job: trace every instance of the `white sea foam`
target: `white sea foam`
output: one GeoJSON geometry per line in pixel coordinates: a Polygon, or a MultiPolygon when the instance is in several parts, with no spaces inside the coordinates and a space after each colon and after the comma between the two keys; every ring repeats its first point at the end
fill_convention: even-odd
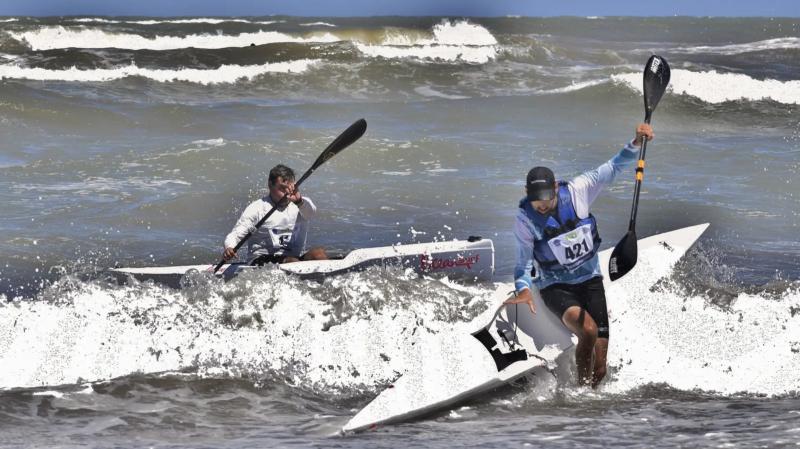
{"type": "MultiPolygon", "coordinates": [[[[411,287],[412,283],[424,282],[398,272],[378,279],[370,271],[327,280],[323,292],[285,274],[260,271],[228,283],[198,284],[196,291],[179,292],[145,284],[113,288],[71,280],[72,289],[53,292],[58,303],[42,300],[0,305],[0,388],[33,387],[106,379],[129,374],[199,369],[201,374],[258,377],[277,372],[290,384],[329,392],[341,389],[378,388],[401,373],[430,366],[428,354],[462,350],[459,345],[475,344],[469,336],[475,325],[441,318],[441,310],[463,305],[465,294],[474,306],[489,305],[495,289],[440,283],[411,287]],[[346,299],[346,311],[336,311],[343,304],[331,300],[330,291],[346,299]],[[333,321],[333,315],[346,314],[333,321]]],[[[637,267],[639,278],[614,282],[607,291],[613,335],[608,359],[613,372],[596,397],[611,393],[627,393],[645,385],[663,383],[685,391],[698,389],[725,395],[741,393],[779,395],[800,391],[800,315],[800,292],[787,290],[779,300],[743,294],[726,311],[712,306],[703,297],[685,297],[666,288],[650,289],[673,259],[644,258],[637,267]]],[[[498,285],[501,292],[512,286],[498,285]]]]}
{"type": "Polygon", "coordinates": [[[800,49],[800,38],[796,37],[784,37],[746,43],[717,46],[702,46],[682,47],[670,50],[672,52],[690,54],[710,54],[731,55],[748,53],[761,51],[791,49],[800,49]]]}
{"type": "MultiPolygon", "coordinates": [[[[800,80],[782,81],[770,79],[758,80],[743,74],[727,73],[719,73],[715,71],[696,72],[678,69],[671,72],[670,89],[673,93],[693,96],[705,102],[712,103],[718,103],[741,100],[753,101],[770,100],[786,104],[800,104],[800,80]]],[[[642,75],[638,72],[611,76],[613,81],[624,84],[642,93],[642,75]]]]}
{"type": "Polygon", "coordinates": [[[372,44],[356,43],[357,48],[364,54],[370,57],[378,57],[394,59],[403,58],[423,59],[456,62],[485,63],[496,57],[498,51],[496,47],[497,41],[493,35],[484,27],[464,21],[455,22],[443,21],[433,27],[432,37],[421,37],[398,33],[389,34],[380,44],[372,44]]]}
{"type": "MultiPolygon", "coordinates": [[[[353,310],[354,315],[332,326],[328,324],[336,312],[327,295],[317,297],[302,282],[283,275],[259,272],[251,279],[203,287],[199,298],[159,287],[134,286],[111,289],[90,285],[58,294],[59,305],[43,301],[33,301],[14,306],[0,304],[0,362],[5,368],[0,371],[0,388],[44,386],[107,379],[134,373],[172,372],[193,367],[208,375],[249,375],[255,377],[277,372],[291,385],[302,385],[305,390],[319,388],[328,391],[381,385],[425,357],[416,349],[425,344],[435,344],[435,333],[452,325],[435,318],[437,308],[421,289],[412,303],[391,296],[393,288],[375,288],[368,272],[333,280],[330,287],[341,291],[350,306],[363,302],[363,311],[353,310]],[[255,315],[266,320],[263,326],[252,320],[255,315]],[[387,304],[382,311],[373,309],[377,303],[387,304]],[[245,325],[225,324],[226,320],[245,325]]],[[[439,295],[453,295],[458,304],[464,293],[436,286],[439,295]]],[[[405,275],[401,272],[391,280],[400,283],[405,275]]]]}
{"type": "Polygon", "coordinates": [[[191,142],[191,144],[200,146],[204,146],[217,147],[225,145],[225,139],[220,137],[220,138],[201,140],[196,140],[191,142]]]}
{"type": "Polygon", "coordinates": [[[428,97],[435,97],[447,99],[465,99],[470,97],[460,95],[456,95],[446,94],[438,91],[429,86],[421,86],[414,89],[415,92],[423,96],[428,97]]]}
{"type": "Polygon", "coordinates": [[[7,19],[0,19],[0,23],[5,23],[14,22],[20,20],[17,18],[9,18],[7,19]]]}
{"type": "Polygon", "coordinates": [[[233,23],[244,23],[264,25],[273,24],[281,21],[254,21],[243,19],[221,18],[197,18],[187,19],[155,20],[114,20],[99,18],[77,18],[69,20],[78,23],[101,23],[118,24],[123,23],[145,25],[172,24],[210,24],[233,23]]]}
{"type": "Polygon", "coordinates": [[[30,31],[18,32],[8,32],[14,39],[27,42],[33,50],[48,50],[64,48],[113,48],[137,50],[168,50],[186,48],[216,49],[234,47],[246,47],[252,44],[259,45],[284,42],[302,43],[323,42],[335,42],[341,39],[329,33],[313,33],[305,37],[295,36],[273,31],[262,31],[235,35],[213,34],[196,34],[184,36],[158,36],[151,38],[129,33],[114,33],[97,29],[78,27],[49,26],[30,31]]]}
{"type": "Polygon", "coordinates": [[[430,45],[415,47],[382,46],[376,45],[356,44],[357,48],[365,55],[371,57],[379,57],[391,59],[403,59],[407,58],[437,60],[452,62],[459,61],[482,64],[487,62],[495,57],[497,52],[494,48],[476,47],[478,48],[446,45],[448,46],[430,45]]]}
{"type": "Polygon", "coordinates": [[[301,23],[300,26],[319,26],[336,27],[336,25],[325,22],[314,22],[312,23],[301,23]]]}
{"type": "Polygon", "coordinates": [[[618,366],[618,371],[603,390],[613,392],[625,392],[647,383],[664,383],[680,390],[689,391],[697,389],[725,394],[748,393],[752,394],[783,395],[800,391],[800,327],[792,310],[800,309],[800,293],[788,291],[778,302],[756,295],[740,294],[728,311],[711,306],[701,297],[681,297],[673,292],[645,292],[616,303],[609,311],[613,319],[612,326],[614,337],[609,354],[610,364],[618,366]]]}
{"type": "Polygon", "coordinates": [[[559,88],[547,89],[537,91],[537,93],[542,94],[555,94],[566,93],[576,91],[595,86],[608,83],[609,81],[606,79],[599,79],[597,80],[591,80],[577,83],[573,83],[567,86],[559,88]]]}
{"type": "Polygon", "coordinates": [[[127,196],[131,191],[138,190],[150,191],[165,190],[171,187],[181,186],[185,187],[193,185],[191,183],[180,179],[160,179],[131,177],[124,179],[116,179],[104,177],[90,177],[77,182],[54,184],[43,184],[35,183],[15,185],[14,189],[26,191],[47,192],[51,194],[65,194],[98,197],[102,195],[115,196],[127,196]]]}
{"type": "Polygon", "coordinates": [[[52,70],[41,68],[27,68],[14,65],[0,65],[0,78],[22,79],[48,81],[93,82],[106,82],[133,76],[139,76],[161,82],[190,82],[204,85],[234,83],[244,80],[251,80],[259,76],[272,73],[303,73],[320,60],[301,59],[292,61],[245,66],[237,65],[223,65],[215,69],[178,69],[174,70],[141,68],[135,65],[131,65],[112,69],[94,69],[82,70],[74,67],[62,70],[52,70]]]}

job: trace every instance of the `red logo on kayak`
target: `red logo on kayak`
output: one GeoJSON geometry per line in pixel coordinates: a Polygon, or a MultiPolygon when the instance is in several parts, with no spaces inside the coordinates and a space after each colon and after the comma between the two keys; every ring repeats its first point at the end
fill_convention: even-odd
{"type": "Polygon", "coordinates": [[[423,270],[431,270],[429,271],[447,269],[457,267],[466,267],[467,269],[471,269],[473,264],[478,263],[480,255],[478,254],[466,257],[462,256],[458,256],[454,258],[440,258],[434,257],[432,258],[425,254],[421,254],[420,257],[420,268],[423,270]]]}

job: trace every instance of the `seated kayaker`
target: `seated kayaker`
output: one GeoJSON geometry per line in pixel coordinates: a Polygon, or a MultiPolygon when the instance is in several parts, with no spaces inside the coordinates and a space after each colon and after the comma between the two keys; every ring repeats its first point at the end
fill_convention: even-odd
{"type": "Polygon", "coordinates": [[[323,260],[328,258],[323,247],[317,247],[305,252],[308,222],[316,214],[316,207],[309,197],[303,197],[295,186],[295,175],[292,169],[280,163],[270,171],[268,182],[269,194],[253,202],[245,209],[230,233],[225,237],[223,257],[226,261],[236,257],[235,247],[274,206],[276,210],[261,227],[256,230],[247,242],[249,251],[248,262],[252,265],[263,265],[269,263],[286,263],[304,260],[323,260]]]}

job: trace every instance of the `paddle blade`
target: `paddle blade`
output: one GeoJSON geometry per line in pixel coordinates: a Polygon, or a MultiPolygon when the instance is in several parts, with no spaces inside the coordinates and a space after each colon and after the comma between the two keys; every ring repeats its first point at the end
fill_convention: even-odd
{"type": "Polygon", "coordinates": [[[344,149],[352,144],[362,137],[366,130],[367,126],[367,122],[364,119],[360,119],[355,122],[336,138],[320,155],[311,167],[310,171],[314,171],[321,165],[344,149]]]}
{"type": "Polygon", "coordinates": [[[638,251],[637,238],[634,230],[630,230],[616,246],[612,252],[609,261],[609,268],[608,270],[611,281],[615,281],[626,274],[636,265],[638,257],[638,251]]]}
{"type": "Polygon", "coordinates": [[[645,120],[648,124],[652,114],[665,91],[669,83],[670,77],[670,69],[666,60],[658,55],[652,55],[648,60],[645,66],[643,80],[643,84],[645,111],[645,120]]]}

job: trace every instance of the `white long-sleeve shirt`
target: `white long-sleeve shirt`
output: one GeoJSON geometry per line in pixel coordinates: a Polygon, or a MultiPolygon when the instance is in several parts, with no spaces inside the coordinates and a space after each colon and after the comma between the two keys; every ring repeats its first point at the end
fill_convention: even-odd
{"type": "Polygon", "coordinates": [[[226,237],[223,245],[227,248],[233,248],[249,232],[254,231],[248,242],[248,262],[262,255],[290,256],[299,257],[305,252],[309,220],[316,214],[316,207],[309,197],[303,197],[302,203],[298,206],[290,202],[282,209],[278,207],[258,230],[254,229],[256,223],[260,220],[272,209],[273,205],[272,199],[268,195],[251,203],[243,212],[230,233],[226,237]]]}
{"type": "MultiPolygon", "coordinates": [[[[534,241],[544,239],[543,231],[535,225],[524,209],[518,208],[513,231],[517,242],[517,260],[514,271],[515,288],[518,292],[535,285],[540,289],[556,283],[576,284],[601,275],[598,254],[573,271],[562,270],[558,271],[545,269],[536,265],[533,256],[534,241]],[[532,279],[531,272],[535,265],[537,277],[532,279]]],[[[624,168],[633,164],[637,159],[639,148],[628,142],[617,155],[597,168],[586,172],[571,180],[567,185],[578,218],[588,218],[590,207],[604,187],[612,183],[616,177],[624,168]]]]}

